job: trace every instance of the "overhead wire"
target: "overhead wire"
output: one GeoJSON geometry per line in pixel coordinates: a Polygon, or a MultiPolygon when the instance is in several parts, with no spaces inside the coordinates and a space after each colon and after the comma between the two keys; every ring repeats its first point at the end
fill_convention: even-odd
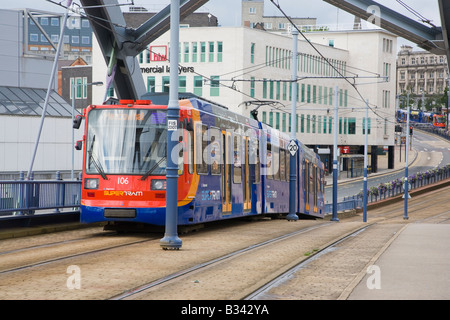
{"type": "MultiPolygon", "coordinates": [[[[274,0],[270,0],[278,9],[290,23],[299,33],[307,42],[325,61],[327,63],[346,81],[352,86],[357,93],[361,100],[366,104],[366,100],[356,86],[356,85],[351,83],[347,78],[343,76],[341,72],[331,63],[330,62],[316,47],[295,24],[292,20],[284,11],[279,4],[280,3],[275,3],[275,1],[274,0]]],[[[387,119],[383,117],[378,114],[373,108],[368,105],[369,108],[374,114],[383,119],[385,120],[387,119]]],[[[392,121],[388,119],[389,122],[396,123],[392,121]]]]}

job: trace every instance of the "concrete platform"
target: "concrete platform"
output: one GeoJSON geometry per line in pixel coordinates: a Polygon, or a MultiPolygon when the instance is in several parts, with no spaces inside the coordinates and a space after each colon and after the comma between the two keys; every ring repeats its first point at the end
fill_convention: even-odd
{"type": "Polygon", "coordinates": [[[349,295],[348,300],[432,300],[437,299],[450,300],[450,224],[431,224],[409,223],[372,266],[374,266],[349,295]]]}

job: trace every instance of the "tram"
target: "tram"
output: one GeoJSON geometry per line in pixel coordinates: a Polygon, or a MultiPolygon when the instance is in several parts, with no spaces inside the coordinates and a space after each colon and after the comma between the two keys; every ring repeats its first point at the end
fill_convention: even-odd
{"type": "MultiPolygon", "coordinates": [[[[410,110],[410,122],[412,123],[427,124],[437,128],[445,128],[446,116],[441,114],[425,112],[414,110],[410,110]]],[[[396,113],[397,122],[406,122],[407,116],[407,111],[403,109],[399,109],[396,113]]]]}
{"type": "Polygon", "coordinates": [[[289,197],[295,196],[295,212],[300,216],[324,218],[324,166],[317,154],[296,140],[299,149],[293,158],[296,163],[296,195],[289,195],[290,166],[291,156],[287,148],[290,140],[288,135],[254,119],[232,112],[224,107],[192,95],[181,96],[179,102],[180,109],[178,125],[179,154],[167,154],[167,108],[168,98],[167,94],[139,100],[121,100],[116,104],[92,105],[83,110],[83,115],[74,121],[74,127],[79,127],[81,121],[85,120],[83,141],[77,142],[77,149],[83,150],[83,172],[81,208],[81,223],[108,221],[113,223],[134,222],[161,226],[165,224],[166,204],[166,158],[171,155],[178,165],[178,225],[187,225],[254,215],[283,215],[289,213],[289,197]]]}

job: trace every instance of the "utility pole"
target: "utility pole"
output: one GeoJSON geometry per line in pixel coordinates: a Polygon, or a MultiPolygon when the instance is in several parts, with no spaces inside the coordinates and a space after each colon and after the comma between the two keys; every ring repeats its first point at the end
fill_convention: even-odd
{"type": "Polygon", "coordinates": [[[182,242],[179,238],[177,232],[178,200],[178,158],[173,159],[172,155],[178,155],[178,131],[179,109],[178,92],[179,84],[178,71],[179,33],[180,7],[180,0],[171,0],[170,15],[170,79],[167,128],[168,132],[167,136],[166,173],[166,218],[165,235],[160,241],[160,246],[164,249],[178,249],[182,246],[182,242]]]}
{"type": "Polygon", "coordinates": [[[298,150],[296,142],[296,112],[297,90],[297,70],[298,40],[298,32],[294,27],[292,31],[293,39],[293,44],[292,67],[292,81],[291,85],[292,89],[292,98],[291,121],[291,140],[289,145],[290,157],[290,172],[289,195],[290,193],[289,202],[289,213],[286,218],[289,220],[298,220],[298,216],[296,214],[295,203],[296,195],[295,197],[296,189],[297,174],[296,159],[295,155],[298,150]]]}
{"type": "Polygon", "coordinates": [[[331,221],[339,221],[337,214],[337,188],[338,172],[337,149],[338,122],[338,88],[339,87],[335,86],[334,99],[335,99],[334,108],[334,137],[333,160],[333,209],[331,221]]]}
{"type": "Polygon", "coordinates": [[[365,136],[364,157],[364,170],[363,191],[363,222],[367,222],[367,174],[368,142],[368,114],[369,104],[368,100],[366,100],[365,121],[365,136]]]}
{"type": "Polygon", "coordinates": [[[407,130],[406,134],[405,159],[405,172],[404,193],[404,217],[403,217],[406,221],[408,218],[408,196],[409,198],[408,189],[409,185],[408,178],[408,146],[410,137],[409,136],[410,115],[409,94],[408,92],[407,97],[407,130]]]}

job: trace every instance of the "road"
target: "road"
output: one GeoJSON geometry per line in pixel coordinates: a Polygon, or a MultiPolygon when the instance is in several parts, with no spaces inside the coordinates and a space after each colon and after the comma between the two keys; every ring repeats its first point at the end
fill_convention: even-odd
{"type": "MultiPolygon", "coordinates": [[[[410,176],[419,172],[424,172],[430,169],[440,166],[444,166],[450,163],[450,142],[428,133],[415,129],[412,141],[412,147],[414,151],[409,152],[409,162],[411,163],[408,168],[408,175],[410,176]]],[[[405,176],[405,168],[397,164],[396,170],[388,170],[382,169],[376,174],[368,176],[368,189],[373,186],[377,186],[381,183],[386,183],[405,176]]],[[[359,193],[363,188],[363,181],[361,177],[343,182],[338,181],[338,201],[342,201],[344,197],[355,195],[359,193]]],[[[328,204],[332,202],[332,184],[329,179],[327,185],[325,192],[325,200],[328,204]]],[[[401,160],[404,164],[405,156],[404,149],[402,148],[401,160]]],[[[399,151],[396,151],[395,160],[397,163],[400,159],[399,151]]]]}

